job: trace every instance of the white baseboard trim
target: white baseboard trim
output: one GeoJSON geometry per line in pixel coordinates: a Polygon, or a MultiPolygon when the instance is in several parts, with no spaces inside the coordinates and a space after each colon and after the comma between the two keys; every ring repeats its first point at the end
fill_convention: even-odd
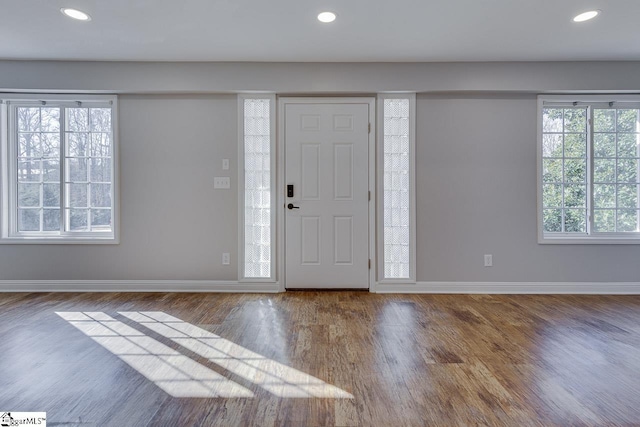
{"type": "Polygon", "coordinates": [[[454,294],[582,294],[605,295],[640,295],[640,282],[418,282],[406,284],[386,284],[380,283],[376,285],[374,292],[379,293],[454,294]]]}
{"type": "MultiPolygon", "coordinates": [[[[282,292],[279,283],[273,283],[203,280],[0,280],[0,292],[206,292],[229,293],[273,293],[282,292]]],[[[416,283],[378,283],[371,292],[378,293],[417,294],[582,294],[605,295],[640,295],[640,282],[418,282],[416,283]]]]}
{"type": "Polygon", "coordinates": [[[271,293],[280,292],[279,283],[259,283],[234,281],[194,280],[61,280],[0,280],[0,292],[208,292],[231,293],[271,293]]]}

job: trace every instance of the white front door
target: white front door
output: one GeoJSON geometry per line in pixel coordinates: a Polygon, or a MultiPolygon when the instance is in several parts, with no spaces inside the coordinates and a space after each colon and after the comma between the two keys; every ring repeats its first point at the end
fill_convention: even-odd
{"type": "Polygon", "coordinates": [[[369,288],[369,183],[369,103],[352,101],[293,103],[284,103],[285,183],[287,187],[292,186],[292,194],[285,194],[285,257],[286,287],[290,289],[301,288],[369,288]]]}

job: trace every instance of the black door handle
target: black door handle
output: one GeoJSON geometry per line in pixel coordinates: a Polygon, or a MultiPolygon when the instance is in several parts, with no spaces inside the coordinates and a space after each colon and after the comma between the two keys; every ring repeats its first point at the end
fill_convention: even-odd
{"type": "Polygon", "coordinates": [[[296,209],[301,209],[298,207],[293,205],[293,203],[289,203],[287,206],[287,207],[289,210],[296,209]]]}

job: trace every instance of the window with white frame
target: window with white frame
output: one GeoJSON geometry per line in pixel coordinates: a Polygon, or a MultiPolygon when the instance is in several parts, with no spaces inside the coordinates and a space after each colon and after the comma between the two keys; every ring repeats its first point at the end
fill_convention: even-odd
{"type": "Polygon", "coordinates": [[[640,243],[640,98],[625,96],[568,97],[540,97],[539,149],[540,241],[544,243],[640,243]]]}
{"type": "Polygon", "coordinates": [[[5,95],[2,106],[2,243],[97,242],[115,242],[116,238],[116,159],[114,123],[116,98],[103,96],[95,97],[32,95],[21,97],[5,95]]]}
{"type": "Polygon", "coordinates": [[[382,123],[382,188],[383,192],[382,203],[382,253],[381,280],[415,281],[415,261],[414,202],[414,180],[413,159],[415,148],[415,94],[403,96],[399,95],[379,95],[382,123]]]}
{"type": "Polygon", "coordinates": [[[274,203],[272,191],[275,173],[273,151],[274,117],[273,113],[274,97],[261,97],[239,96],[241,124],[240,158],[241,162],[240,193],[242,218],[243,223],[241,249],[240,278],[250,280],[273,279],[273,263],[275,248],[273,244],[274,228],[274,203]]]}

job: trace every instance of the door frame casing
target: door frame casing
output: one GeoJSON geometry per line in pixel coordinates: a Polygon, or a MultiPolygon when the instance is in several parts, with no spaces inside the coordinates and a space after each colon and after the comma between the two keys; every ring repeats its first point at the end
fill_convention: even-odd
{"type": "Polygon", "coordinates": [[[366,96],[368,97],[277,97],[277,182],[276,186],[277,224],[277,274],[280,292],[286,292],[286,281],[285,256],[286,252],[285,231],[285,152],[285,105],[290,104],[367,104],[369,108],[369,121],[370,125],[368,137],[368,185],[370,197],[368,209],[368,252],[371,263],[368,275],[369,279],[368,288],[371,292],[376,279],[376,206],[376,134],[377,130],[376,121],[376,97],[366,96]]]}

